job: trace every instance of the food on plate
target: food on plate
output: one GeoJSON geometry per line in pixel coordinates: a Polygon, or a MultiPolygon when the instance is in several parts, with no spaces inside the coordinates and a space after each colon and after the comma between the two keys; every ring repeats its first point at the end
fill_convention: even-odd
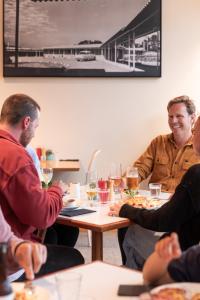
{"type": "Polygon", "coordinates": [[[135,207],[142,208],[154,208],[160,206],[162,202],[162,200],[149,198],[144,196],[138,195],[135,196],[135,197],[124,200],[124,203],[131,205],[135,207]]]}
{"type": "Polygon", "coordinates": [[[175,288],[164,288],[160,290],[156,293],[152,293],[151,295],[151,299],[154,300],[186,300],[188,299],[187,295],[187,291],[186,290],[182,288],[178,288],[174,287],[175,288]]]}
{"type": "Polygon", "coordinates": [[[15,292],[15,298],[13,299],[18,300],[36,300],[38,299],[36,293],[31,293],[26,290],[27,289],[22,289],[22,290],[15,292]]]}
{"type": "Polygon", "coordinates": [[[200,300],[200,293],[196,293],[192,296],[191,300],[200,300]]]}

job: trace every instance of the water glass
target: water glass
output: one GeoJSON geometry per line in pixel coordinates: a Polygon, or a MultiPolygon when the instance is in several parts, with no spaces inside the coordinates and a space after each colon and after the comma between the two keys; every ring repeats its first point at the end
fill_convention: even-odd
{"type": "Polygon", "coordinates": [[[64,300],[68,299],[73,300],[78,300],[79,298],[80,292],[81,278],[81,274],[73,272],[66,271],[66,272],[59,273],[55,275],[56,281],[57,290],[59,298],[59,300],[64,300]]]}
{"type": "Polygon", "coordinates": [[[161,191],[161,186],[163,186],[159,183],[150,183],[149,186],[150,193],[152,198],[159,198],[161,191]]]}

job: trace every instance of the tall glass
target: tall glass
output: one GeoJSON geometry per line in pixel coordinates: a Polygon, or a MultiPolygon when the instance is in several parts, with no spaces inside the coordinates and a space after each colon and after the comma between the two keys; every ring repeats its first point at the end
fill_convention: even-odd
{"type": "Polygon", "coordinates": [[[136,194],[139,188],[139,180],[138,169],[136,167],[130,166],[127,168],[126,177],[126,182],[128,190],[133,191],[134,191],[136,194]]]}
{"type": "Polygon", "coordinates": [[[114,191],[115,193],[119,193],[121,192],[122,176],[122,169],[121,164],[118,164],[112,163],[110,169],[110,174],[109,178],[112,182],[113,180],[113,185],[114,191]]]}
{"type": "Polygon", "coordinates": [[[87,175],[86,191],[88,199],[89,200],[96,200],[97,198],[97,172],[95,171],[90,171],[87,175]]]}
{"type": "Polygon", "coordinates": [[[48,186],[51,180],[52,180],[53,174],[53,169],[51,168],[41,168],[41,172],[43,180],[43,181],[45,184],[45,188],[48,188],[48,186]]]}

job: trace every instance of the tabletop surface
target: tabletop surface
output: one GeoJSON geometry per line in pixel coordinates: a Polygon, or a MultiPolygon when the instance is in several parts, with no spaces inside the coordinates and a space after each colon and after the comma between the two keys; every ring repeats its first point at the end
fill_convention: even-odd
{"type": "MultiPolygon", "coordinates": [[[[122,267],[115,266],[105,263],[97,261],[92,263],[69,269],[61,272],[75,272],[81,274],[82,278],[80,292],[80,300],[84,299],[99,300],[107,300],[122,299],[120,300],[128,299],[126,300],[133,299],[133,297],[122,297],[117,295],[118,287],[121,284],[142,284],[143,280],[142,277],[142,273],[137,271],[132,270],[122,267]]],[[[55,275],[50,275],[35,281],[35,284],[43,287],[49,290],[49,300],[58,300],[55,285],[55,275]]],[[[67,298],[67,289],[66,291],[66,300],[67,298]]]]}
{"type": "Polygon", "coordinates": [[[58,216],[57,220],[59,223],[63,223],[68,222],[83,228],[89,229],[93,229],[97,231],[101,231],[101,232],[109,230],[127,226],[130,225],[130,221],[126,218],[108,216],[109,207],[109,203],[108,205],[105,205],[105,204],[98,207],[92,207],[90,208],[96,210],[96,212],[82,215],[73,217],[58,216]]]}
{"type": "MultiPolygon", "coordinates": [[[[87,229],[93,229],[97,231],[101,231],[101,232],[105,231],[122,227],[129,226],[131,222],[131,221],[126,218],[108,216],[109,206],[111,205],[111,203],[105,204],[100,205],[94,204],[94,206],[90,207],[86,207],[97,211],[96,212],[77,216],[73,217],[58,216],[57,221],[58,223],[67,224],[73,224],[80,227],[87,229]]],[[[169,199],[170,195],[169,193],[161,193],[160,197],[163,201],[169,199]]],[[[149,195],[149,191],[144,190],[140,190],[140,194],[143,195],[147,196],[149,195]]]]}

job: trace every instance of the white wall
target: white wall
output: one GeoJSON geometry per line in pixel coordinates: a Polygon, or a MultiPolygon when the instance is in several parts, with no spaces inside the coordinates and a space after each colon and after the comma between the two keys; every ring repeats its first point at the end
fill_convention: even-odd
{"type": "MultiPolygon", "coordinates": [[[[163,0],[162,9],[162,78],[156,78],[25,78],[3,78],[2,71],[2,24],[0,24],[1,51],[0,58],[0,106],[8,95],[18,92],[27,93],[38,101],[42,108],[41,121],[40,126],[33,141],[34,146],[45,146],[54,150],[63,158],[77,157],[81,159],[82,168],[81,173],[83,173],[92,151],[97,148],[101,148],[102,152],[98,159],[98,168],[102,169],[112,161],[121,162],[125,167],[142,152],[153,137],[158,134],[168,132],[166,106],[169,99],[182,94],[187,94],[199,102],[200,96],[199,82],[200,78],[200,40],[199,36],[200,24],[200,0],[163,0]]],[[[0,6],[0,13],[2,16],[2,5],[0,6]]]]}

